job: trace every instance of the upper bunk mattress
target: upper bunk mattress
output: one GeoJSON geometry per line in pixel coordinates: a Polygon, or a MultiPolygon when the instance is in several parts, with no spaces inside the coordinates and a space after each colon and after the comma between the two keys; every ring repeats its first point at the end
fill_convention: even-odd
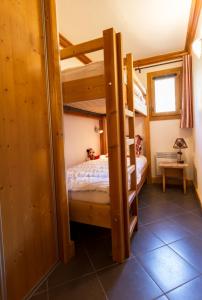
{"type": "MultiPolygon", "coordinates": [[[[67,169],[67,187],[70,200],[77,200],[95,203],[106,204],[110,204],[109,189],[109,181],[108,162],[108,158],[100,158],[102,159],[88,161],[71,168],[67,169]]],[[[141,180],[143,171],[147,163],[147,160],[145,156],[142,155],[136,158],[136,163],[137,185],[141,180]]],[[[129,180],[129,187],[130,185],[130,178],[129,180]]],[[[129,164],[129,158],[128,160],[128,166],[129,164]]]]}

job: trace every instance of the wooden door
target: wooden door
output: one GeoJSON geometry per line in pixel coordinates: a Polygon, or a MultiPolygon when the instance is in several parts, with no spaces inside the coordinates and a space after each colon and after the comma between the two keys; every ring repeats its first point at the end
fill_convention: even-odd
{"type": "Polygon", "coordinates": [[[6,0],[0,0],[0,7],[1,16],[0,21],[0,202],[4,259],[4,276],[8,300],[22,299],[33,287],[51,268],[58,261],[56,214],[55,203],[54,168],[52,144],[51,110],[48,83],[47,59],[45,41],[45,23],[43,1],[37,0],[20,0],[16,1],[6,0]]]}

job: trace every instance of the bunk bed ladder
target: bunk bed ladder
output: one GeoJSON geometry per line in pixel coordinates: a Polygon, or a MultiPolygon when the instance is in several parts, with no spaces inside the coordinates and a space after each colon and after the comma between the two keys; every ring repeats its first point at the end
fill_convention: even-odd
{"type": "Polygon", "coordinates": [[[128,130],[129,136],[128,140],[130,141],[132,138],[133,142],[134,143],[129,143],[129,153],[130,165],[134,166],[135,170],[130,175],[130,181],[129,202],[129,232],[130,238],[132,235],[134,230],[137,230],[138,226],[138,202],[137,191],[136,168],[136,161],[135,138],[135,109],[134,105],[135,101],[134,96],[133,71],[134,73],[133,66],[133,58],[132,54],[127,54],[126,57],[127,79],[127,109],[125,110],[125,114],[128,119],[128,130]]]}
{"type": "Polygon", "coordinates": [[[121,150],[122,175],[123,197],[124,223],[125,251],[125,256],[129,258],[130,252],[130,239],[134,230],[137,225],[137,214],[136,191],[136,170],[135,147],[135,137],[134,116],[135,118],[133,99],[133,94],[127,94],[127,99],[130,95],[131,98],[128,102],[128,108],[126,108],[126,94],[124,94],[124,79],[123,68],[122,43],[121,35],[119,32],[116,36],[117,42],[117,57],[118,63],[119,99],[119,108],[120,128],[121,150]],[[126,122],[128,122],[129,133],[129,137],[126,137],[126,122]],[[129,150],[130,158],[130,162],[129,167],[127,160],[128,148],[129,150]],[[128,180],[129,176],[131,179],[131,185],[129,190],[128,184],[128,180]]]}

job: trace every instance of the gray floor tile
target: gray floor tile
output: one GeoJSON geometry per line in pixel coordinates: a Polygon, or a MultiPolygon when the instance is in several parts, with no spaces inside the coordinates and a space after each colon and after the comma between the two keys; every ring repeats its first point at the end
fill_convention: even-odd
{"type": "Polygon", "coordinates": [[[187,212],[187,213],[180,215],[171,217],[170,219],[174,221],[176,223],[183,226],[185,229],[191,233],[196,234],[196,233],[201,231],[202,227],[202,218],[199,217],[195,215],[190,212],[187,212]]]}
{"type": "Polygon", "coordinates": [[[194,266],[194,268],[198,270],[201,274],[202,272],[202,240],[194,236],[191,236],[178,241],[171,244],[168,246],[170,247],[187,261],[194,266]]]}
{"type": "Polygon", "coordinates": [[[201,276],[183,285],[167,294],[169,300],[201,300],[202,298],[202,278],[201,276]]]}
{"type": "Polygon", "coordinates": [[[161,296],[160,297],[155,299],[156,300],[168,300],[167,296],[165,295],[161,296]]]}
{"type": "Polygon", "coordinates": [[[86,249],[90,259],[92,261],[93,265],[96,270],[115,264],[115,263],[112,258],[112,244],[111,239],[105,238],[100,238],[102,239],[88,241],[90,242],[86,244],[86,249]]]}
{"type": "Polygon", "coordinates": [[[182,226],[176,223],[169,220],[166,220],[161,222],[155,223],[153,223],[147,226],[146,227],[150,230],[158,237],[167,244],[178,240],[190,235],[191,233],[188,231],[182,226]]]}
{"type": "Polygon", "coordinates": [[[178,205],[174,203],[165,202],[163,203],[159,203],[151,205],[141,209],[139,209],[139,217],[142,224],[147,224],[165,220],[166,218],[174,216],[179,215],[184,213],[184,210],[178,205]]]}
{"type": "Polygon", "coordinates": [[[167,246],[165,246],[147,253],[137,258],[141,263],[153,279],[158,285],[165,293],[194,278],[200,274],[196,270],[183,259],[173,251],[167,246]]]}
{"type": "Polygon", "coordinates": [[[144,300],[154,299],[163,294],[163,293],[156,284],[143,269],[137,262],[132,259],[121,265],[111,267],[103,271],[98,273],[98,275],[106,292],[109,299],[110,300],[144,300]]]}
{"type": "Polygon", "coordinates": [[[48,281],[48,285],[49,287],[56,286],[68,281],[82,276],[86,274],[94,272],[94,270],[90,263],[90,262],[83,248],[81,247],[77,247],[75,257],[71,259],[69,263],[67,264],[60,263],[52,274],[49,276],[48,281]]]}
{"type": "Polygon", "coordinates": [[[48,293],[46,292],[41,292],[43,293],[39,293],[35,295],[30,299],[32,300],[48,300],[48,293]]]}
{"type": "Polygon", "coordinates": [[[165,245],[164,242],[163,242],[151,232],[144,227],[140,227],[138,231],[134,235],[131,241],[131,251],[135,256],[139,254],[143,253],[147,251],[150,251],[165,245]]]}
{"type": "Polygon", "coordinates": [[[129,259],[122,265],[114,264],[111,254],[111,247],[110,230],[92,226],[72,223],[72,236],[76,241],[76,257],[70,261],[67,265],[60,264],[52,274],[48,277],[49,291],[49,299],[43,291],[44,285],[39,289],[33,300],[64,299],[101,300],[106,298],[103,288],[104,287],[109,299],[124,300],[139,300],[143,299],[148,300],[153,299],[166,300],[166,297],[172,297],[170,299],[194,300],[202,299],[197,296],[202,295],[201,288],[202,284],[200,280],[193,279],[200,274],[192,265],[194,265],[201,270],[202,236],[202,215],[199,203],[196,198],[193,189],[189,188],[186,195],[183,194],[181,188],[173,186],[169,186],[163,194],[161,185],[145,185],[139,195],[139,231],[133,236],[131,249],[137,260],[140,260],[141,265],[134,259],[129,259]],[[101,281],[103,285],[102,288],[95,274],[95,270],[99,270],[104,267],[108,267],[98,272],[101,281]],[[169,247],[163,244],[168,243],[169,247]],[[163,293],[168,292],[168,296],[163,293]],[[170,249],[170,245],[174,250],[170,249]]]}
{"type": "Polygon", "coordinates": [[[104,293],[95,275],[91,275],[84,278],[77,280],[75,280],[64,285],[53,288],[49,290],[49,300],[80,300],[80,299],[85,300],[105,300],[106,298],[104,293]]]}

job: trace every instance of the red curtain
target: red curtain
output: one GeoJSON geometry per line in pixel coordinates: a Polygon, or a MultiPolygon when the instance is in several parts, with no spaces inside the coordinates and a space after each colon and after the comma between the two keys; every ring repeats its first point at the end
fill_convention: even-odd
{"type": "Polygon", "coordinates": [[[182,81],[182,104],[180,128],[193,128],[193,105],[192,86],[192,60],[191,55],[187,55],[183,57],[183,62],[182,81]]]}

